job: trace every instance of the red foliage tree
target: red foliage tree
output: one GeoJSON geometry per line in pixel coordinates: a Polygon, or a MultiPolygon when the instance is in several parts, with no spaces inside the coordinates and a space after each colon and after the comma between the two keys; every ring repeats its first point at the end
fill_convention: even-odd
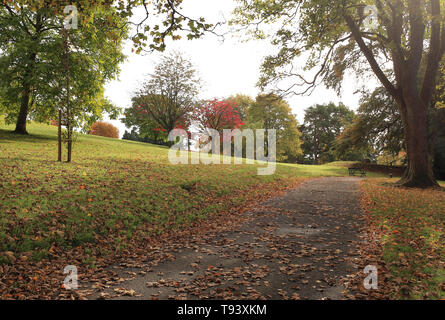
{"type": "Polygon", "coordinates": [[[89,134],[92,135],[114,138],[119,138],[119,129],[113,126],[112,124],[100,121],[99,122],[95,122],[92,126],[89,134]]]}
{"type": "Polygon", "coordinates": [[[225,129],[237,129],[244,125],[239,113],[239,109],[235,101],[231,100],[219,100],[215,99],[210,101],[206,101],[203,105],[197,107],[194,112],[193,116],[193,120],[197,122],[201,130],[204,131],[208,128],[216,130],[221,133],[225,129]]]}
{"type": "MultiPolygon", "coordinates": [[[[210,138],[211,134],[208,129],[213,129],[219,132],[221,142],[231,140],[232,136],[223,134],[223,129],[230,130],[239,129],[244,124],[240,115],[238,106],[234,100],[221,100],[213,99],[215,100],[206,101],[201,105],[196,107],[193,113],[192,118],[198,126],[205,139],[206,140],[200,140],[200,144],[206,144],[210,138]]],[[[212,149],[215,150],[214,139],[211,139],[212,149]]],[[[221,148],[223,147],[221,143],[221,148]]]]}

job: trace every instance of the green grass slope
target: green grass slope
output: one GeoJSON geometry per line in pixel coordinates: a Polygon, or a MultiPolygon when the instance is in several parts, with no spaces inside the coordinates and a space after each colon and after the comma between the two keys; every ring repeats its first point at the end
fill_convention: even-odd
{"type": "Polygon", "coordinates": [[[257,176],[257,165],[171,165],[168,160],[168,149],[148,144],[78,134],[71,164],[56,162],[57,154],[56,127],[39,124],[29,124],[30,136],[25,137],[11,134],[12,126],[0,126],[0,252],[29,252],[36,260],[45,257],[53,246],[63,246],[69,248],[106,239],[112,248],[124,247],[127,241],[145,237],[150,234],[160,234],[166,229],[178,228],[191,222],[234,207],[241,207],[250,198],[258,198],[280,185],[289,185],[306,177],[327,176],[341,176],[346,174],[346,168],[334,166],[277,165],[276,174],[269,176],[257,176]]]}

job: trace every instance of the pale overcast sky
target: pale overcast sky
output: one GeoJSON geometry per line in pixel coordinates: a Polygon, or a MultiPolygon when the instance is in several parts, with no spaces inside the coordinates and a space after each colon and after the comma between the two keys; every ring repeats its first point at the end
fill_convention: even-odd
{"type": "MultiPolygon", "coordinates": [[[[185,39],[168,43],[167,50],[177,50],[185,54],[195,65],[204,83],[204,87],[200,98],[207,99],[228,97],[240,93],[254,97],[261,92],[255,87],[259,77],[259,68],[264,57],[275,51],[267,40],[259,41],[241,42],[238,38],[227,35],[222,43],[217,37],[209,34],[200,39],[190,41],[185,39]]],[[[131,43],[127,43],[125,53],[128,57],[128,61],[121,65],[121,73],[118,80],[113,81],[106,86],[106,96],[115,104],[120,107],[125,108],[130,106],[132,93],[153,69],[159,58],[159,52],[143,56],[131,53],[131,43]]],[[[353,93],[359,88],[356,79],[350,77],[345,80],[341,97],[338,97],[335,91],[319,87],[309,97],[294,96],[287,99],[293,111],[301,124],[304,118],[304,110],[312,105],[319,103],[326,103],[332,101],[337,103],[341,101],[347,106],[353,109],[357,109],[360,96],[353,93]]],[[[210,22],[221,21],[224,17],[228,20],[235,5],[233,0],[185,0],[184,5],[184,11],[194,17],[204,16],[210,22]]],[[[121,136],[127,128],[119,121],[110,121],[120,129],[121,136]]],[[[305,62],[302,58],[301,65],[305,62]]]]}

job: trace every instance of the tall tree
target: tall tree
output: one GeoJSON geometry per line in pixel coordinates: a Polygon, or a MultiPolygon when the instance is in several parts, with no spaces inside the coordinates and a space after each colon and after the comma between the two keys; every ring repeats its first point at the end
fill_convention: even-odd
{"type": "Polygon", "coordinates": [[[10,5],[4,1],[0,4],[0,27],[2,31],[0,37],[0,92],[6,110],[8,122],[16,121],[15,133],[26,134],[26,122],[30,114],[37,120],[46,121],[56,117],[57,111],[65,102],[68,92],[78,120],[91,122],[100,117],[103,111],[116,112],[116,108],[103,97],[103,87],[106,81],[114,78],[119,72],[118,64],[124,60],[122,52],[122,39],[127,35],[126,27],[122,27],[125,21],[112,9],[97,8],[87,21],[78,24],[78,28],[70,31],[71,52],[68,62],[70,70],[70,83],[69,92],[65,84],[66,72],[64,66],[62,26],[64,20],[51,5],[49,1],[36,2],[33,7],[17,3],[10,5]]]}
{"type": "Polygon", "coordinates": [[[352,122],[354,117],[354,112],[342,104],[337,106],[333,102],[325,105],[316,105],[311,107],[306,110],[304,123],[301,127],[304,153],[315,164],[319,164],[320,159],[326,162],[334,160],[331,153],[331,149],[336,138],[340,135],[344,128],[352,122]]]}
{"type": "Polygon", "coordinates": [[[169,132],[176,128],[188,128],[192,111],[197,101],[197,96],[201,86],[200,80],[192,63],[186,59],[178,52],[174,52],[163,57],[156,67],[154,73],[150,77],[133,96],[133,105],[132,109],[136,109],[138,116],[137,118],[129,118],[126,122],[132,125],[139,126],[150,123],[169,132]]]}
{"type": "MultiPolygon", "coordinates": [[[[136,52],[157,50],[162,51],[166,48],[166,39],[180,40],[183,35],[190,39],[198,38],[206,32],[214,33],[215,25],[206,23],[203,17],[192,17],[185,15],[182,8],[183,0],[44,0],[1,0],[0,5],[2,32],[0,39],[0,51],[8,51],[1,45],[8,46],[17,41],[15,54],[21,51],[22,55],[19,59],[10,60],[16,66],[21,65],[20,79],[13,79],[20,84],[14,86],[15,94],[9,90],[9,96],[19,98],[20,110],[14,114],[11,110],[12,101],[6,101],[1,108],[5,109],[5,104],[9,105],[8,112],[8,121],[14,116],[18,119],[16,133],[26,133],[26,121],[27,115],[36,99],[31,94],[40,92],[39,81],[33,82],[36,78],[48,80],[47,74],[51,65],[42,66],[39,57],[47,49],[52,52],[55,46],[60,53],[60,45],[54,45],[52,49],[48,47],[48,40],[54,40],[55,36],[49,33],[59,34],[61,26],[57,24],[63,16],[66,5],[74,5],[78,14],[80,26],[86,26],[86,30],[99,28],[104,34],[112,39],[116,38],[116,33],[126,31],[130,25],[134,27],[131,36],[136,52]],[[102,16],[99,26],[94,24],[98,12],[108,12],[104,20],[102,16]],[[133,11],[138,8],[142,8],[144,14],[135,16],[133,11]],[[47,69],[43,75],[43,69],[47,69]]],[[[97,108],[103,100],[99,95],[94,102],[89,99],[89,103],[97,108]]],[[[6,78],[0,77],[2,79],[9,79],[18,73],[11,71],[6,78]]],[[[56,58],[46,55],[44,61],[56,61],[56,58]]],[[[96,37],[97,43],[109,44],[100,37],[96,37]]],[[[107,103],[102,105],[102,109],[110,109],[111,105],[107,103]]],[[[90,125],[99,118],[96,113],[95,119],[88,121],[90,125]]],[[[92,61],[101,62],[93,54],[92,61]]],[[[92,77],[100,80],[102,77],[92,77]]],[[[82,67],[86,65],[79,63],[82,67]]]]}
{"type": "Polygon", "coordinates": [[[240,4],[236,11],[237,17],[234,22],[246,26],[253,26],[253,34],[260,39],[266,35],[260,26],[261,23],[282,22],[282,27],[274,34],[273,43],[281,49],[277,55],[266,58],[262,70],[261,85],[266,85],[287,78],[294,78],[294,84],[283,91],[297,93],[308,92],[323,80],[328,86],[339,88],[345,71],[352,67],[360,76],[366,71],[372,71],[396,102],[400,112],[403,124],[408,157],[408,169],[400,183],[406,186],[417,187],[437,186],[432,171],[432,164],[428,146],[428,112],[438,76],[439,63],[445,52],[445,20],[443,14],[445,7],[445,2],[438,0],[376,0],[372,1],[352,0],[333,1],[323,0],[305,0],[301,1],[285,0],[238,0],[240,4]],[[313,78],[307,79],[304,74],[297,73],[292,66],[295,58],[304,52],[309,52],[306,70],[318,66],[313,78]],[[307,86],[301,92],[295,89],[300,85],[307,86]]]}
{"type": "Polygon", "coordinates": [[[268,130],[273,129],[277,130],[276,134],[277,140],[276,149],[277,147],[277,160],[285,162],[295,162],[302,153],[301,146],[300,132],[298,129],[298,122],[293,114],[289,105],[285,100],[278,96],[271,94],[262,94],[257,97],[254,104],[248,109],[246,128],[255,129],[264,129],[268,130]]]}

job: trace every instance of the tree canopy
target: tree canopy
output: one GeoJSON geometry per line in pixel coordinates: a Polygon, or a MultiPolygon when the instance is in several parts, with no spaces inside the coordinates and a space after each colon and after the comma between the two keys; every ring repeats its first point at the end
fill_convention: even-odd
{"type": "Polygon", "coordinates": [[[206,132],[207,129],[213,129],[219,132],[222,137],[223,130],[238,129],[244,124],[239,113],[239,108],[235,101],[230,99],[224,100],[212,99],[214,100],[205,101],[197,105],[194,110],[192,118],[198,128],[202,132],[206,132]]]}
{"type": "Polygon", "coordinates": [[[281,93],[289,93],[302,94],[310,92],[314,87],[322,82],[329,87],[340,89],[346,69],[353,70],[358,76],[364,77],[369,71],[378,78],[382,85],[397,103],[400,112],[405,133],[408,159],[408,170],[400,183],[406,186],[426,187],[437,186],[432,173],[431,158],[428,151],[428,111],[436,85],[439,69],[439,64],[445,52],[445,20],[443,14],[445,7],[445,2],[440,0],[407,0],[375,1],[347,0],[343,1],[311,0],[296,1],[290,0],[238,0],[239,5],[235,12],[236,16],[232,23],[241,25],[249,30],[254,37],[263,39],[270,36],[274,45],[278,47],[278,53],[266,58],[262,67],[262,75],[259,82],[261,87],[267,87],[273,84],[275,90],[281,93]],[[294,66],[295,59],[303,54],[308,58],[303,71],[294,66]],[[263,26],[275,22],[280,23],[281,27],[271,32],[263,26]],[[289,87],[280,87],[279,82],[284,79],[293,80],[289,87]]]}
{"type": "Polygon", "coordinates": [[[188,129],[191,119],[192,113],[197,102],[197,95],[201,85],[195,69],[190,61],[186,59],[178,51],[164,56],[156,66],[154,72],[150,77],[134,95],[132,99],[133,103],[132,107],[126,111],[126,116],[122,121],[129,127],[135,126],[143,129],[143,132],[159,128],[169,132],[176,128],[188,129]]]}
{"type": "Polygon", "coordinates": [[[63,94],[60,84],[61,78],[67,74],[62,67],[63,57],[61,28],[67,17],[67,5],[72,6],[78,22],[79,30],[71,30],[70,35],[71,46],[75,48],[77,55],[70,55],[69,66],[73,75],[71,97],[73,105],[82,106],[78,113],[84,115],[90,125],[99,118],[102,110],[117,115],[117,109],[104,99],[101,87],[103,82],[115,76],[118,70],[117,66],[123,57],[120,52],[121,40],[129,35],[134,45],[134,50],[138,53],[144,50],[164,50],[167,37],[177,40],[186,35],[188,39],[200,37],[204,32],[213,32],[214,26],[206,23],[203,18],[191,18],[182,13],[182,0],[111,0],[77,0],[73,1],[47,0],[2,0],[0,4],[0,23],[3,27],[0,39],[0,48],[3,57],[1,64],[3,72],[1,79],[5,80],[0,89],[2,108],[7,110],[9,123],[17,119],[16,133],[26,133],[26,119],[31,112],[36,120],[47,120],[60,105],[60,98],[63,94]],[[143,17],[139,20],[133,15],[136,8],[143,8],[143,17]],[[77,74],[82,74],[80,81],[76,81],[77,74]],[[130,28],[135,31],[128,35],[130,28]]]}
{"type": "Polygon", "coordinates": [[[124,21],[114,25],[115,30],[130,26],[134,27],[135,32],[131,36],[134,46],[135,51],[139,53],[144,50],[158,50],[163,51],[166,47],[166,39],[180,40],[184,35],[189,39],[193,39],[201,37],[205,31],[213,33],[219,23],[213,24],[207,23],[203,17],[190,17],[184,14],[182,7],[184,0],[2,0],[0,6],[12,10],[20,11],[24,9],[31,10],[36,12],[42,7],[49,7],[55,15],[62,16],[67,5],[74,5],[79,15],[79,23],[84,24],[90,22],[93,18],[97,10],[111,10],[117,13],[124,21]],[[134,17],[134,11],[138,8],[143,8],[143,15],[139,18],[134,17]]]}
{"type": "Polygon", "coordinates": [[[403,128],[399,111],[396,103],[387,93],[385,89],[380,87],[370,94],[366,94],[362,97],[361,102],[354,120],[341,134],[334,145],[338,154],[345,153],[352,149],[363,151],[369,158],[374,159],[383,152],[396,155],[401,151],[405,149],[404,145],[403,128]]]}
{"type": "Polygon", "coordinates": [[[16,3],[12,7],[4,2],[0,5],[0,24],[2,31],[0,38],[0,92],[7,122],[16,122],[16,133],[26,133],[26,120],[30,114],[34,120],[45,121],[56,118],[57,110],[65,105],[67,93],[66,78],[68,72],[70,81],[69,92],[74,114],[78,125],[90,125],[101,117],[103,110],[115,115],[118,111],[104,96],[104,84],[109,80],[115,78],[119,71],[118,65],[125,59],[122,53],[122,40],[127,36],[127,28],[122,28],[118,31],[111,32],[116,24],[124,23],[114,9],[97,8],[89,21],[79,24],[77,29],[70,30],[69,40],[70,52],[69,56],[65,55],[64,38],[62,31],[63,21],[50,2],[40,1],[32,7],[16,3]]]}
{"type": "Polygon", "coordinates": [[[285,100],[278,96],[271,94],[263,94],[258,96],[255,101],[250,107],[247,112],[247,119],[245,128],[256,129],[267,129],[265,130],[275,129],[277,141],[276,147],[277,151],[277,160],[285,162],[296,162],[297,158],[302,155],[300,133],[298,129],[298,122],[293,114],[289,105],[285,100]]]}
{"type": "Polygon", "coordinates": [[[334,156],[332,152],[333,143],[343,130],[347,126],[351,123],[354,117],[354,112],[342,104],[336,105],[333,102],[325,105],[316,105],[311,107],[306,110],[304,123],[301,127],[304,153],[307,158],[315,164],[319,164],[320,160],[323,162],[327,162],[335,160],[334,156]]]}

